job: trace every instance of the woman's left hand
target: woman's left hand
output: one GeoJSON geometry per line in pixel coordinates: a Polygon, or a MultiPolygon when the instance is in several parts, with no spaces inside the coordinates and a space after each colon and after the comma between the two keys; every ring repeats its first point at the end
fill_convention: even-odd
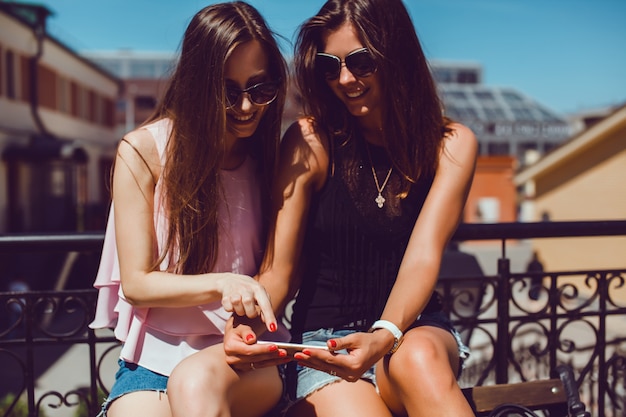
{"type": "Polygon", "coordinates": [[[300,353],[296,353],[294,357],[300,365],[305,366],[338,376],[349,382],[354,382],[360,379],[363,374],[389,351],[388,343],[375,333],[357,332],[341,338],[331,339],[326,343],[330,351],[318,349],[306,350],[300,353]]]}
{"type": "Polygon", "coordinates": [[[224,338],[224,349],[226,357],[226,362],[234,369],[238,371],[248,371],[270,366],[274,366],[286,363],[291,360],[286,355],[286,351],[278,349],[276,345],[257,344],[257,336],[250,324],[244,323],[239,320],[235,324],[235,318],[231,317],[226,324],[224,338]]]}

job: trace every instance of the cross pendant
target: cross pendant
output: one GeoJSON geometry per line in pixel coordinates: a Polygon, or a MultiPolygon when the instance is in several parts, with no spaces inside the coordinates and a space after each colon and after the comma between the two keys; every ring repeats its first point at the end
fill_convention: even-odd
{"type": "Polygon", "coordinates": [[[379,191],[377,198],[376,196],[375,202],[377,203],[377,204],[379,208],[383,208],[383,207],[385,200],[385,199],[379,191]]]}

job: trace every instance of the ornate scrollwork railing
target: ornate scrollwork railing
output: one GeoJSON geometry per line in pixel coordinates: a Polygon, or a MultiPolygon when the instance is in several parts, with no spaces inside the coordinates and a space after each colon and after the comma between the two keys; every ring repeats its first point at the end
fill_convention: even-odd
{"type": "MultiPolygon", "coordinates": [[[[505,240],[539,237],[561,237],[626,235],[626,221],[612,222],[581,222],[544,225],[462,225],[454,238],[461,240],[500,239],[503,247],[496,274],[488,276],[441,277],[439,288],[445,309],[473,351],[459,382],[464,386],[531,380],[548,377],[558,364],[565,363],[574,369],[582,400],[593,415],[601,417],[626,416],[626,270],[550,271],[539,273],[511,273],[506,253],[505,240]],[[531,278],[539,278],[541,285],[533,298],[528,296],[531,278]]],[[[0,417],[16,416],[69,417],[96,416],[102,399],[111,387],[120,346],[110,331],[93,331],[87,327],[93,319],[97,293],[94,289],[55,291],[0,292],[0,417]]],[[[100,250],[103,235],[0,237],[0,253],[34,250],[55,252],[100,250]]]]}

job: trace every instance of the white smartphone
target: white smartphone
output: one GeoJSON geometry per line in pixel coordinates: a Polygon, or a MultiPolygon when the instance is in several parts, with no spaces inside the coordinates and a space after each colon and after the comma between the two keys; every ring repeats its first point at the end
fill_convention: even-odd
{"type": "Polygon", "coordinates": [[[295,353],[300,352],[305,349],[317,349],[328,350],[328,347],[325,345],[315,345],[294,343],[282,342],[266,341],[262,341],[260,340],[256,342],[259,344],[265,344],[267,345],[272,344],[276,345],[279,349],[285,349],[289,355],[293,355],[295,353]]]}

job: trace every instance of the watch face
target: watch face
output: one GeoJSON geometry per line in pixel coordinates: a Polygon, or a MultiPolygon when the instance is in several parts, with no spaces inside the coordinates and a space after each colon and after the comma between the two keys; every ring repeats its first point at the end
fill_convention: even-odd
{"type": "Polygon", "coordinates": [[[388,355],[390,355],[396,352],[398,349],[402,341],[402,338],[398,339],[396,339],[398,338],[394,339],[394,344],[388,353],[388,355]]]}

